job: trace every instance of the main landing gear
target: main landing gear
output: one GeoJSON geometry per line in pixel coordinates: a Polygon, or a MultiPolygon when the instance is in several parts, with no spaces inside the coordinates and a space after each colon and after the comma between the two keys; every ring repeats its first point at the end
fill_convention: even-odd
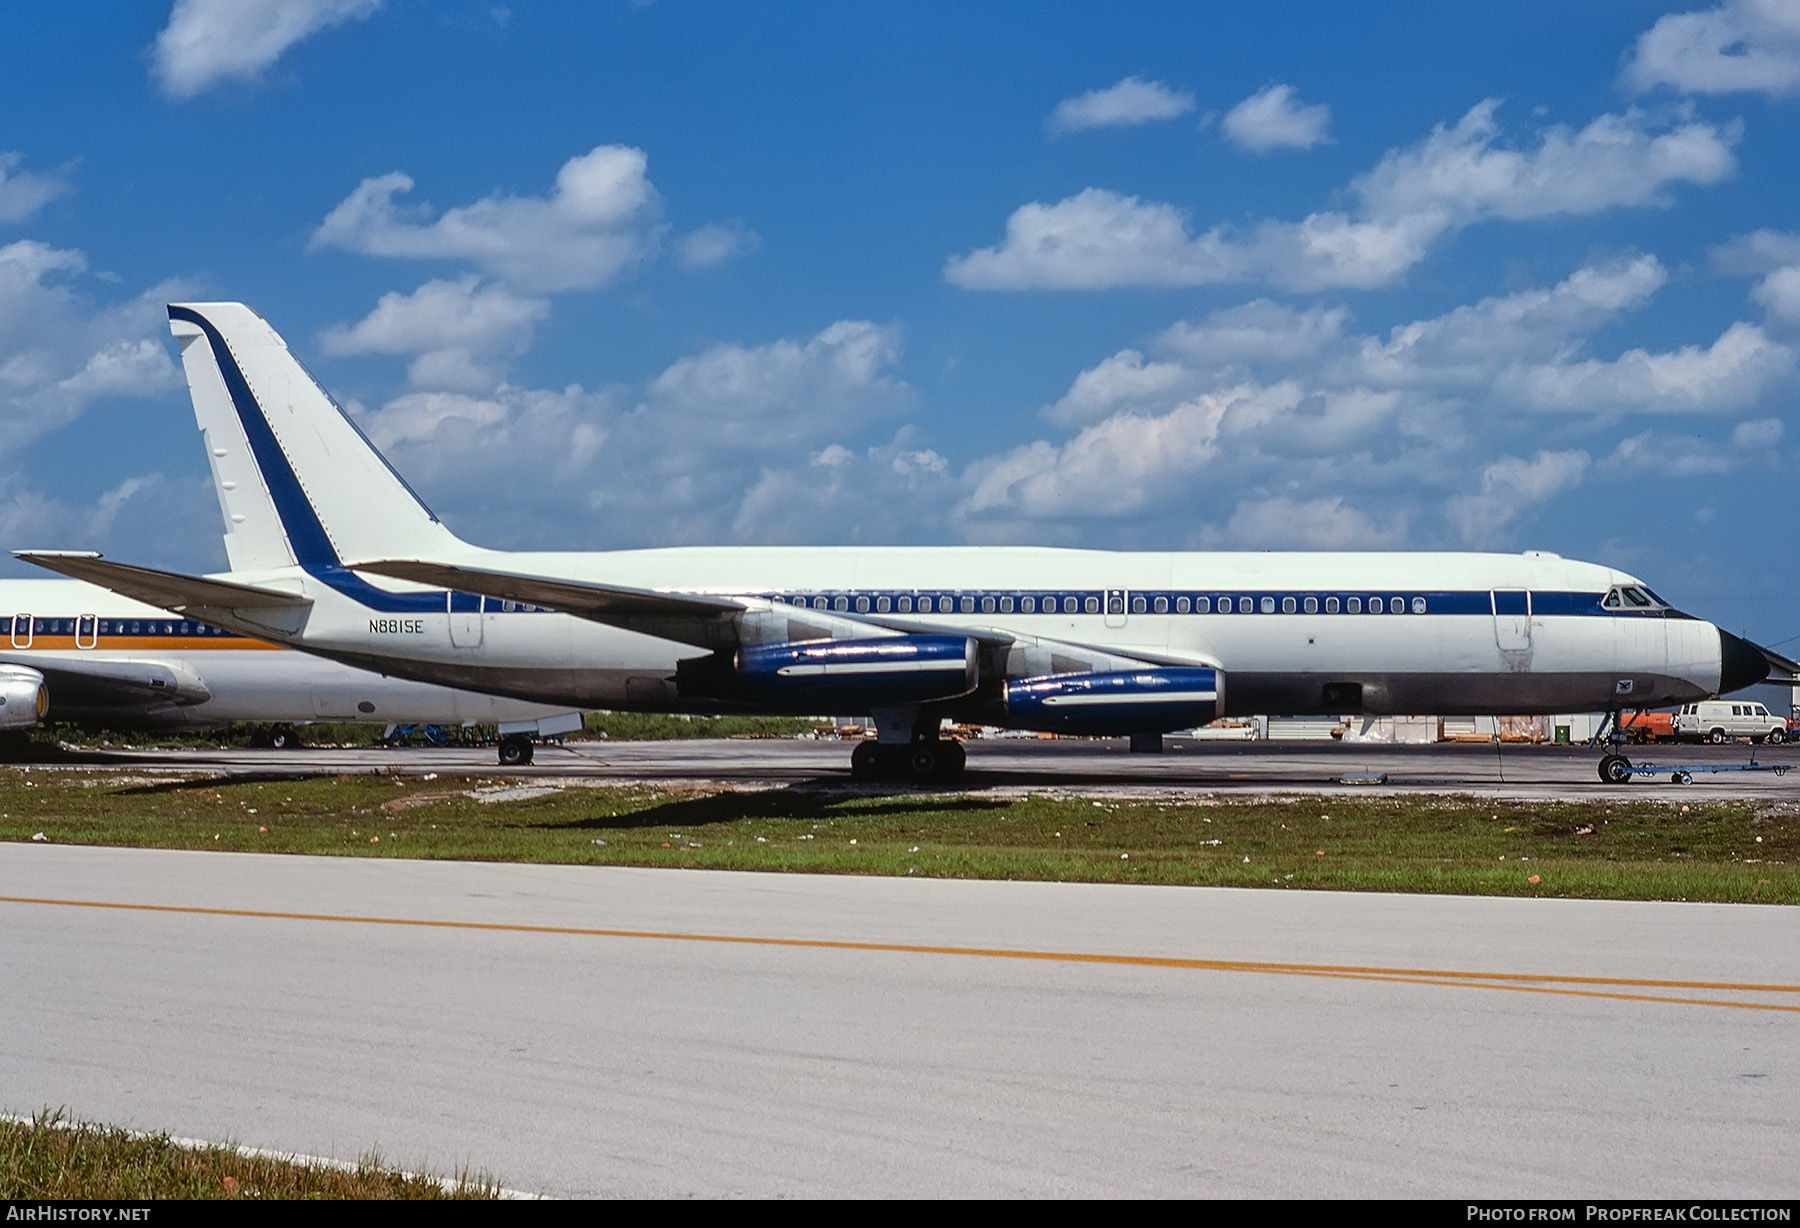
{"type": "Polygon", "coordinates": [[[853,778],[861,780],[892,780],[930,782],[952,779],[961,774],[966,762],[966,753],[957,741],[932,739],[900,744],[886,744],[870,741],[860,742],[851,754],[851,773],[853,778]]]}
{"type": "Polygon", "coordinates": [[[503,766],[528,766],[533,762],[534,747],[530,737],[524,734],[510,734],[500,739],[498,746],[498,761],[503,766]]]}

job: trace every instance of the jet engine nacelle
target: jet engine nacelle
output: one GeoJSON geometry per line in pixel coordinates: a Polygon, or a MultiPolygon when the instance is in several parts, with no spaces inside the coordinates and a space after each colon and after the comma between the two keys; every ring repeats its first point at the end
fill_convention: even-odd
{"type": "Polygon", "coordinates": [[[24,729],[36,726],[48,711],[48,690],[43,674],[26,666],[0,665],[0,730],[24,729]]]}
{"type": "Polygon", "coordinates": [[[957,698],[975,691],[978,675],[978,644],[973,638],[951,635],[904,635],[860,640],[825,640],[744,646],[736,651],[731,689],[735,696],[785,708],[824,713],[862,713],[874,708],[903,706],[957,698]]]}
{"type": "Polygon", "coordinates": [[[1099,736],[1166,732],[1210,723],[1223,711],[1224,673],[1210,668],[1173,667],[1116,672],[1058,674],[1007,681],[1002,695],[1008,726],[1037,731],[1099,736]]]}

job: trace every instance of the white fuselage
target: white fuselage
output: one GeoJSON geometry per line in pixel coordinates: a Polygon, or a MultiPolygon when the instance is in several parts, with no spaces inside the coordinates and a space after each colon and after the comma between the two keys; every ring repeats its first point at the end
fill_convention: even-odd
{"type": "MultiPolygon", "coordinates": [[[[975,628],[1008,633],[1024,645],[1078,645],[1166,662],[1214,666],[1224,673],[1225,711],[1484,714],[1595,710],[1683,702],[1717,693],[1721,671],[1720,638],[1712,624],[1667,610],[1606,610],[1601,603],[1610,588],[1638,581],[1614,569],[1539,554],[1127,553],[1027,548],[679,548],[587,554],[505,554],[472,548],[446,561],[531,575],[668,592],[728,595],[789,621],[788,639],[844,635],[833,614],[956,633],[975,628]]],[[[706,649],[562,614],[382,579],[291,568],[231,578],[305,594],[315,605],[292,623],[274,619],[259,632],[307,650],[420,679],[573,706],[706,712],[722,705],[685,696],[674,680],[679,661],[707,656],[706,649]]],[[[1044,672],[1042,654],[1001,668],[1007,676],[1044,672]]],[[[962,706],[975,715],[980,696],[962,706]]]]}

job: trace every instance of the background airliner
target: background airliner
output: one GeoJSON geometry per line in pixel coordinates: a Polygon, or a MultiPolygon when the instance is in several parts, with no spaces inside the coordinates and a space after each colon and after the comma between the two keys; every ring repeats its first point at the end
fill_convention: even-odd
{"type": "Polygon", "coordinates": [[[21,557],[209,622],[348,663],[427,681],[572,707],[868,715],[880,735],[855,749],[853,771],[934,776],[961,769],[961,748],[938,735],[944,717],[1030,730],[1148,736],[1244,713],[1478,714],[1610,710],[1686,702],[1761,682],[1770,664],[1761,648],[1670,607],[1635,576],[1547,554],[1118,553],[1030,548],[694,548],[594,553],[501,553],[463,543],[436,518],[257,314],[240,303],[172,304],[169,313],[225,516],[230,574],[197,578],[112,563],[92,554],[20,551],[21,557]]]}
{"type": "Polygon", "coordinates": [[[117,729],[206,730],[241,722],[271,723],[270,740],[278,746],[292,742],[295,724],[311,721],[390,723],[494,724],[501,727],[503,762],[529,762],[531,734],[567,732],[580,727],[580,715],[563,708],[383,676],[235,633],[128,599],[93,584],[60,580],[0,580],[0,730],[26,730],[47,718],[117,729]]]}

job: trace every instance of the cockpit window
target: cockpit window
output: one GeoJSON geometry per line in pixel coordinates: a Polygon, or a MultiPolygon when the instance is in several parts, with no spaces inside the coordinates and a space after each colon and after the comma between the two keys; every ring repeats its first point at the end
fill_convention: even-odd
{"type": "Polygon", "coordinates": [[[1620,585],[1612,588],[1603,599],[1602,607],[1609,610],[1629,609],[1634,610],[1653,610],[1666,609],[1667,605],[1647,589],[1637,585],[1620,585]]]}

